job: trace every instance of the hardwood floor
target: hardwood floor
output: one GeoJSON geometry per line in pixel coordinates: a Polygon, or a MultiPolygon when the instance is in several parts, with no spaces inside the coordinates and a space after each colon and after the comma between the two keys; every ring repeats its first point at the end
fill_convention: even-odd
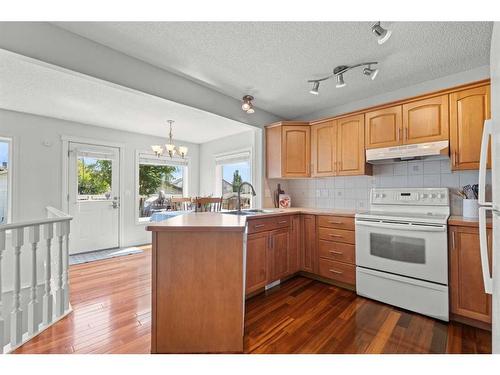
{"type": "MultiPolygon", "coordinates": [[[[491,353],[491,333],[457,323],[448,324],[356,296],[353,292],[297,276],[280,286],[247,301],[244,344],[246,353],[491,353]]],[[[150,353],[151,267],[151,253],[147,246],[144,253],[79,265],[70,268],[71,298],[73,313],[18,349],[16,353],[150,353]]]]}

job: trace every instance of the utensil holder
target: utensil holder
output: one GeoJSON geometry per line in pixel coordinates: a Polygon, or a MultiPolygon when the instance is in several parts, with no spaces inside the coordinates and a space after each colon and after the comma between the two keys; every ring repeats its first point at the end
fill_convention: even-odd
{"type": "Polygon", "coordinates": [[[463,199],[463,214],[462,214],[464,218],[475,219],[479,218],[479,209],[478,200],[476,199],[463,199]]]}

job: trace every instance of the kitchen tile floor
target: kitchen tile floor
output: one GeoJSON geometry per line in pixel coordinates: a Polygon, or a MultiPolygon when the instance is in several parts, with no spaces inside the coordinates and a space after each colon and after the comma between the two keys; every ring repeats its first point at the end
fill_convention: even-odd
{"type": "MultiPolygon", "coordinates": [[[[489,332],[456,323],[448,324],[356,296],[353,292],[297,276],[280,286],[246,301],[245,352],[250,353],[482,353],[491,353],[491,336],[489,332]]],[[[148,246],[143,253],[73,266],[70,267],[71,300],[74,312],[18,349],[15,353],[150,353],[151,296],[151,253],[148,246]]]]}

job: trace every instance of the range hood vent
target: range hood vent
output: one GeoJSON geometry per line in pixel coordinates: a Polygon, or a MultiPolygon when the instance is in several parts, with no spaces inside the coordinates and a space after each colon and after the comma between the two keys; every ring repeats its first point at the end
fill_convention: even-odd
{"type": "Polygon", "coordinates": [[[444,156],[448,155],[449,141],[439,141],[435,142],[398,146],[385,148],[379,148],[366,150],[366,159],[368,163],[374,164],[383,163],[389,161],[399,161],[419,159],[436,156],[444,156]]]}

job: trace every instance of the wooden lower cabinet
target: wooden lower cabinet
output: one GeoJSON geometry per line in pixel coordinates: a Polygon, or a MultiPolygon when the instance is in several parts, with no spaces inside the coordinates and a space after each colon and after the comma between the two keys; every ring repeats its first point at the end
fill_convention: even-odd
{"type": "Polygon", "coordinates": [[[317,263],[316,238],[316,215],[302,215],[302,226],[303,232],[301,248],[301,262],[300,267],[302,271],[313,273],[317,271],[318,264],[317,263]]]}
{"type": "Polygon", "coordinates": [[[247,238],[246,276],[246,284],[245,291],[247,294],[255,291],[263,287],[267,284],[267,270],[268,262],[267,257],[269,241],[269,232],[259,232],[261,233],[249,234],[247,238]]]}
{"type": "Polygon", "coordinates": [[[270,233],[270,245],[268,249],[268,284],[289,275],[289,259],[290,237],[290,233],[289,229],[280,229],[282,230],[277,230],[270,233]]]}
{"type": "MultiPolygon", "coordinates": [[[[482,273],[479,240],[479,232],[477,227],[453,226],[449,226],[449,268],[450,308],[451,318],[457,320],[465,319],[466,323],[472,324],[476,321],[482,323],[491,324],[491,295],[485,293],[484,288],[482,273]]],[[[491,265],[491,231],[489,231],[488,236],[490,263],[491,265]]]]}
{"type": "Polygon", "coordinates": [[[354,264],[350,264],[332,260],[321,258],[319,260],[319,274],[320,276],[344,283],[346,284],[355,285],[356,281],[356,267],[354,264]]]}
{"type": "Polygon", "coordinates": [[[294,215],[291,219],[290,245],[289,254],[289,275],[300,271],[300,253],[302,237],[302,232],[301,215],[294,215]]]}

